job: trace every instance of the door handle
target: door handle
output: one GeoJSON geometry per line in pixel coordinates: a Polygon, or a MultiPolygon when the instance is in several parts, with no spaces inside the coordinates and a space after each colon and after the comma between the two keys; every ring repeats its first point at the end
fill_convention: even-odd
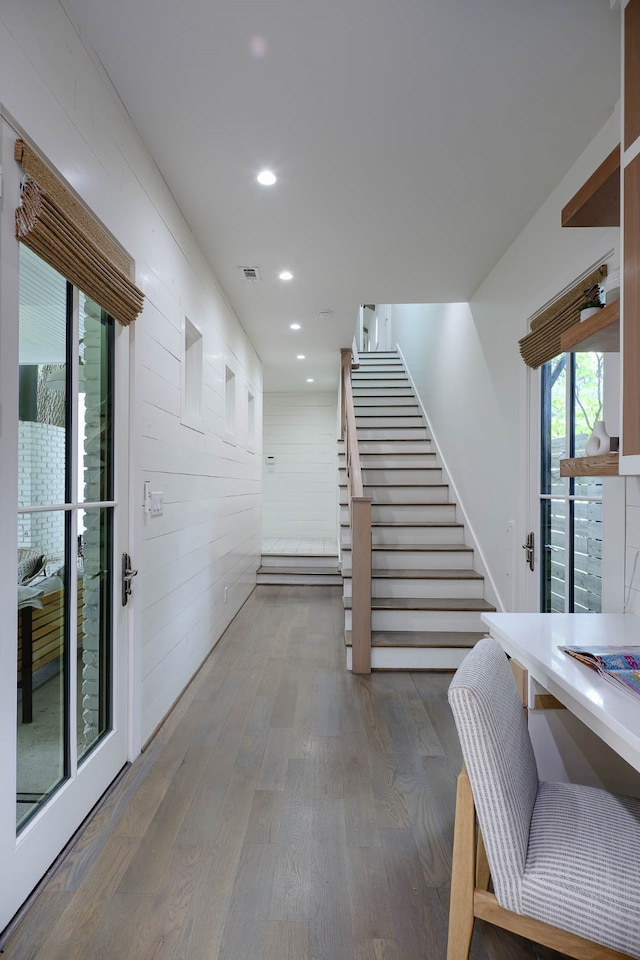
{"type": "Polygon", "coordinates": [[[535,538],[534,532],[533,531],[528,534],[525,543],[521,545],[526,552],[525,561],[529,567],[530,570],[533,571],[535,562],[534,558],[535,538]]]}
{"type": "Polygon", "coordinates": [[[122,569],[121,580],[122,590],[121,597],[123,606],[127,605],[129,596],[132,594],[131,580],[138,575],[138,570],[131,567],[131,559],[128,553],[122,553],[122,569]]]}

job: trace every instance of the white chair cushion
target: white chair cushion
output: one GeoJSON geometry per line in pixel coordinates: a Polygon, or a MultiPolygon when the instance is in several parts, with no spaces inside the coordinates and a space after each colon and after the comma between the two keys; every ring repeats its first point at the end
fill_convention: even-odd
{"type": "Polygon", "coordinates": [[[521,912],[623,952],[640,959],[640,800],[616,795],[591,787],[574,784],[547,782],[540,784],[531,820],[529,844],[521,891],[521,912]]]}
{"type": "Polygon", "coordinates": [[[507,658],[499,643],[494,638],[480,640],[457,670],[448,693],[470,781],[497,898],[501,905],[521,914],[521,884],[526,860],[530,823],[538,788],[537,768],[523,710],[507,658]]]}

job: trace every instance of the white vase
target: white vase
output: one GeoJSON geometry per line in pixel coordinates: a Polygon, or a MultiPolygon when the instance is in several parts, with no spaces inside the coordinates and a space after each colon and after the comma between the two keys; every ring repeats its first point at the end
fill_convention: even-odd
{"type": "Polygon", "coordinates": [[[605,429],[604,421],[599,420],[595,422],[592,434],[586,444],[585,449],[586,456],[594,456],[610,452],[610,438],[605,429]]]}
{"type": "Polygon", "coordinates": [[[581,322],[587,319],[593,315],[599,312],[601,308],[597,307],[588,307],[580,310],[579,315],[581,322]]]}

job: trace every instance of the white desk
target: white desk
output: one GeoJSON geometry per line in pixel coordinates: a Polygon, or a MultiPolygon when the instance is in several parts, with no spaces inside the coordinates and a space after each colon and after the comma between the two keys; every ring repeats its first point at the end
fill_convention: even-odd
{"type": "Polygon", "coordinates": [[[498,640],[508,654],[523,665],[534,680],[551,693],[630,765],[640,772],[640,701],[602,678],[594,671],[558,649],[562,645],[640,645],[640,617],[627,614],[534,614],[499,613],[483,614],[482,618],[492,636],[498,640]]]}

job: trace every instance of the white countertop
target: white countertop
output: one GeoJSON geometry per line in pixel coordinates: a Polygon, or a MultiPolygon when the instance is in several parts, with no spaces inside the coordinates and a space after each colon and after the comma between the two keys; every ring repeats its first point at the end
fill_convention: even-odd
{"type": "Polygon", "coordinates": [[[575,614],[498,613],[481,615],[483,621],[508,654],[525,666],[532,677],[559,700],[639,772],[640,770],[640,698],[617,688],[593,670],[558,649],[563,645],[590,647],[595,645],[602,646],[640,645],[640,617],[629,614],[575,614]]]}

